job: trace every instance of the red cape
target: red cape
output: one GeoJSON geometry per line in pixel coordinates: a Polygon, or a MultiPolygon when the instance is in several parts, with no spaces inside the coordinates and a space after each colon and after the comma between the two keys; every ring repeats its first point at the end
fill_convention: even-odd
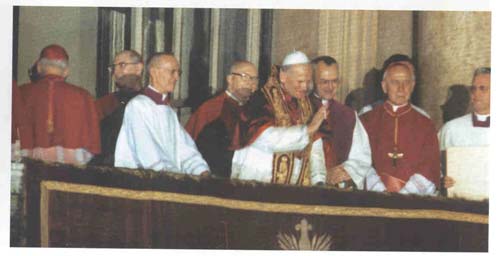
{"type": "Polygon", "coordinates": [[[23,97],[19,88],[17,85],[16,81],[13,80],[12,87],[12,108],[11,139],[11,143],[15,143],[16,140],[20,139],[21,143],[21,148],[25,144],[25,140],[20,138],[26,137],[26,124],[29,119],[25,110],[25,106],[23,97]]]}
{"type": "Polygon", "coordinates": [[[70,149],[83,148],[94,154],[100,153],[100,139],[99,120],[93,97],[84,89],[65,82],[63,77],[48,75],[34,83],[28,83],[20,88],[24,99],[27,113],[29,117],[29,131],[25,139],[23,148],[32,149],[38,147],[46,148],[56,146],[60,146],[70,149]],[[52,120],[52,125],[47,124],[52,120]]]}
{"type": "Polygon", "coordinates": [[[239,120],[241,108],[235,100],[231,98],[224,92],[219,94],[203,103],[191,116],[185,126],[186,131],[190,134],[194,141],[198,140],[198,136],[207,125],[220,118],[229,134],[228,136],[232,138],[229,150],[236,150],[241,148],[241,144],[239,120]]]}

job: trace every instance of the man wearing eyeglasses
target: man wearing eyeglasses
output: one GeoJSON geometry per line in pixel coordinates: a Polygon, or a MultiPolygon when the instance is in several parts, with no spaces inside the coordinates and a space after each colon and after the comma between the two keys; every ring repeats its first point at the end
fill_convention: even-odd
{"type": "Polygon", "coordinates": [[[314,92],[309,96],[315,110],[319,109],[323,105],[327,106],[329,114],[320,127],[318,133],[322,136],[326,168],[325,179],[327,184],[336,185],[343,188],[347,188],[345,182],[351,180],[355,184],[358,189],[363,189],[365,176],[371,168],[371,154],[369,144],[368,136],[355,111],[335,100],[337,90],[340,86],[339,69],[337,61],[333,58],[329,56],[321,56],[316,58],[312,61],[315,87],[314,92]]]}
{"type": "Polygon", "coordinates": [[[240,112],[252,94],[257,90],[258,82],[257,69],[253,63],[245,60],[240,60],[233,62],[226,78],[227,85],[226,90],[216,95],[202,104],[191,116],[185,126],[186,130],[195,141],[200,152],[207,161],[213,174],[219,177],[229,178],[231,171],[231,163],[234,151],[240,147],[240,131],[239,126],[240,112]]]}
{"type": "Polygon", "coordinates": [[[114,163],[114,155],[117,138],[122,123],[125,107],[129,100],[138,94],[142,88],[142,80],[143,64],[141,55],[133,50],[125,50],[118,53],[114,59],[113,64],[109,65],[108,69],[111,74],[116,87],[116,91],[109,94],[96,100],[96,105],[101,120],[100,124],[101,134],[101,146],[102,150],[101,154],[95,156],[90,163],[96,165],[107,165],[112,166],[114,163]]]}
{"type": "Polygon", "coordinates": [[[300,51],[294,51],[286,56],[279,71],[274,67],[268,81],[263,88],[254,94],[242,111],[243,148],[236,150],[233,157],[231,178],[250,180],[279,184],[293,184],[303,186],[315,185],[319,183],[324,183],[324,176],[319,173],[325,173],[324,158],[321,139],[316,139],[315,134],[327,114],[326,107],[321,107],[314,115],[308,94],[312,87],[312,80],[311,67],[308,57],[300,51]]]}
{"type": "MultiPolygon", "coordinates": [[[[473,75],[472,86],[470,86],[471,101],[473,112],[449,121],[441,128],[439,135],[440,145],[440,150],[445,150],[451,147],[461,147],[488,146],[490,143],[488,138],[490,123],[490,79],[491,67],[483,67],[476,69],[473,75]]],[[[445,176],[443,184],[446,189],[454,185],[455,181],[450,176],[445,176]]]]}
{"type": "Polygon", "coordinates": [[[125,105],[131,98],[137,95],[142,88],[141,79],[142,79],[143,65],[142,58],[140,54],[133,50],[125,50],[120,52],[116,55],[112,64],[108,66],[108,70],[111,74],[116,87],[116,92],[113,92],[95,101],[101,116],[99,117],[104,118],[111,114],[121,106],[125,105]]]}
{"type": "Polygon", "coordinates": [[[394,63],[389,65],[383,75],[382,88],[387,95],[387,99],[383,104],[376,107],[371,111],[361,116],[360,118],[368,134],[372,156],[372,164],[375,170],[367,175],[366,184],[368,190],[395,192],[406,194],[435,195],[440,183],[440,158],[439,147],[436,130],[432,121],[413,107],[410,103],[410,97],[415,85],[415,79],[411,68],[403,63],[394,63]]]}
{"type": "Polygon", "coordinates": [[[155,53],[148,62],[147,67],[150,84],[138,95],[131,100],[126,106],[122,125],[118,137],[115,154],[115,167],[152,169],[156,171],[166,171],[196,175],[209,175],[209,167],[198,151],[194,142],[178,121],[177,115],[170,105],[169,100],[169,94],[173,92],[180,75],[179,63],[173,55],[168,53],[155,53]]]}

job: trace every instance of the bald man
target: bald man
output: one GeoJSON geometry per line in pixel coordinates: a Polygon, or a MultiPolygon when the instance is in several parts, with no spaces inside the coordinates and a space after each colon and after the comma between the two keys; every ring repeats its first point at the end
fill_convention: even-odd
{"type": "Polygon", "coordinates": [[[232,64],[226,78],[227,85],[226,90],[216,95],[202,104],[191,116],[185,126],[186,131],[191,135],[200,151],[203,156],[207,161],[213,174],[219,177],[229,178],[231,173],[231,163],[234,151],[240,147],[240,136],[239,123],[242,106],[246,104],[251,95],[257,90],[258,84],[257,67],[252,63],[245,60],[238,60],[232,64]]]}
{"type": "Polygon", "coordinates": [[[406,194],[435,195],[440,183],[440,155],[436,131],[434,125],[430,119],[421,113],[410,104],[410,98],[415,85],[415,79],[411,68],[403,63],[394,63],[389,65],[384,73],[382,84],[382,88],[388,99],[382,104],[377,106],[371,111],[361,116],[360,118],[368,134],[372,155],[372,164],[375,171],[368,175],[366,185],[368,190],[395,192],[406,194]]]}
{"type": "Polygon", "coordinates": [[[168,94],[173,92],[177,81],[181,73],[178,62],[172,54],[164,53],[157,53],[152,56],[147,65],[147,70],[151,83],[137,96],[130,100],[126,107],[122,126],[118,138],[115,153],[115,167],[121,167],[151,169],[158,171],[167,171],[195,175],[209,175],[209,167],[198,151],[195,144],[189,135],[180,124],[174,110],[170,107],[168,94]]]}

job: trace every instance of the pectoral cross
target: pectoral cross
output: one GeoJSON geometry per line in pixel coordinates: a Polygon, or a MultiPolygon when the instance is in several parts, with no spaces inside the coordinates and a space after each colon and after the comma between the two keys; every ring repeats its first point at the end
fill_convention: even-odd
{"type": "Polygon", "coordinates": [[[397,147],[395,147],[394,150],[394,152],[391,152],[387,153],[388,157],[392,159],[392,163],[393,167],[396,167],[397,165],[397,161],[399,158],[403,158],[404,154],[404,153],[397,152],[397,147]]]}

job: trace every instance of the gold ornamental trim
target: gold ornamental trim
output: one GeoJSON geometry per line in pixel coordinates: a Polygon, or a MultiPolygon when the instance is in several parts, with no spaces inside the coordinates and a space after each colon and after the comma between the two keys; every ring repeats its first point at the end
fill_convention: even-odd
{"type": "MultiPolygon", "coordinates": [[[[289,203],[273,203],[221,198],[212,196],[194,195],[167,192],[151,191],[146,191],[107,187],[54,181],[42,181],[41,184],[42,195],[51,191],[55,191],[93,195],[128,199],[135,200],[146,200],[165,201],[184,204],[193,204],[207,206],[212,206],[232,209],[243,210],[278,213],[293,213],[315,215],[347,216],[370,217],[377,217],[403,219],[435,219],[451,221],[457,221],[484,224],[488,224],[489,215],[458,212],[444,210],[414,209],[393,209],[370,207],[334,206],[293,204],[289,203]]],[[[45,203],[41,201],[41,208],[48,206],[48,199],[45,195],[45,203]]],[[[47,216],[43,217],[47,220],[47,216]]]]}
{"type": "MultiPolygon", "coordinates": [[[[274,153],[273,158],[273,168],[272,183],[281,184],[291,184],[290,180],[294,170],[294,164],[289,164],[290,160],[293,163],[297,153],[302,156],[302,164],[300,170],[299,176],[296,182],[297,185],[309,186],[311,182],[310,178],[309,159],[312,140],[305,149],[301,151],[293,153],[274,153]]],[[[286,127],[294,125],[290,114],[290,110],[284,99],[284,93],[279,80],[279,68],[275,65],[271,68],[271,72],[268,80],[261,90],[267,101],[271,104],[274,113],[275,125],[279,127],[286,127]]],[[[303,99],[298,99],[298,103],[300,111],[300,116],[296,124],[307,124],[313,115],[312,107],[308,97],[301,98],[303,99]]]]}

